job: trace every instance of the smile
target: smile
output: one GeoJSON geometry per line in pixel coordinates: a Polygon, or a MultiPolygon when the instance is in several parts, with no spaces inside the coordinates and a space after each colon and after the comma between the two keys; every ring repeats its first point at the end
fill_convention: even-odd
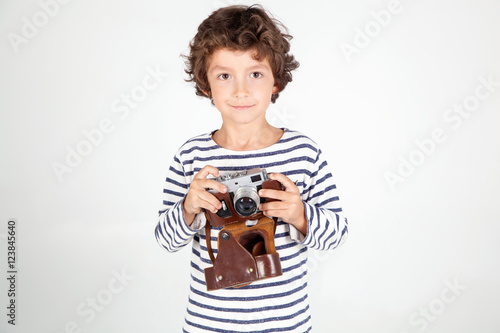
{"type": "Polygon", "coordinates": [[[237,110],[242,110],[240,111],[248,110],[250,108],[254,106],[255,105],[229,105],[233,108],[237,110]]]}

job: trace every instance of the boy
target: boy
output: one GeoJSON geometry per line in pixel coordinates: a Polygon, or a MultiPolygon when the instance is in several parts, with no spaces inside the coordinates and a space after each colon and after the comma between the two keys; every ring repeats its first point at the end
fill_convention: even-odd
{"type": "Polygon", "coordinates": [[[347,220],[342,216],[335,185],[321,151],[311,139],[295,131],[273,127],[266,121],[265,114],[270,102],[275,102],[279,94],[292,79],[291,72],[299,65],[289,53],[289,36],[280,30],[281,24],[267,15],[260,6],[232,6],[217,10],[202,22],[190,46],[186,72],[190,75],[190,81],[196,82],[196,94],[210,98],[222,116],[221,129],[189,139],[178,151],[168,172],[164,188],[164,199],[155,233],[158,243],[168,251],[173,253],[192,241],[191,286],[183,332],[309,332],[311,328],[307,291],[307,249],[331,250],[340,244],[347,233],[347,220]],[[212,177],[257,168],[265,168],[272,179],[278,180],[284,187],[283,191],[266,189],[259,191],[259,196],[280,200],[261,204],[259,208],[267,216],[277,218],[275,245],[280,257],[283,275],[258,281],[240,288],[230,288],[207,291],[203,269],[212,266],[206,245],[207,237],[213,249],[217,249],[217,235],[221,228],[212,228],[210,236],[205,234],[206,219],[203,210],[216,212],[223,206],[207,188],[224,193],[228,189],[212,177]]]}

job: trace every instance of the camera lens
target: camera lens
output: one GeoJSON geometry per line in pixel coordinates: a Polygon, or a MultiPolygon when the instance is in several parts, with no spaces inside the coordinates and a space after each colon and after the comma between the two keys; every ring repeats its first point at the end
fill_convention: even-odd
{"type": "Polygon", "coordinates": [[[256,209],[256,205],[255,201],[250,198],[246,197],[243,197],[238,200],[235,204],[236,209],[240,215],[246,216],[250,216],[254,213],[256,209]]]}
{"type": "Polygon", "coordinates": [[[258,195],[255,187],[240,187],[236,192],[234,196],[234,207],[237,213],[242,216],[250,216],[254,214],[257,210],[260,199],[258,195]]]}

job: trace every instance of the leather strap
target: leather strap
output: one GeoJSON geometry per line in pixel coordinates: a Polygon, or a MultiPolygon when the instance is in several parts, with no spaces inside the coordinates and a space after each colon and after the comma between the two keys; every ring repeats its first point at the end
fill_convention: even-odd
{"type": "Polygon", "coordinates": [[[211,223],[207,216],[206,224],[205,227],[207,251],[210,257],[212,264],[216,263],[215,262],[215,258],[212,250],[211,243],[211,223]]]}

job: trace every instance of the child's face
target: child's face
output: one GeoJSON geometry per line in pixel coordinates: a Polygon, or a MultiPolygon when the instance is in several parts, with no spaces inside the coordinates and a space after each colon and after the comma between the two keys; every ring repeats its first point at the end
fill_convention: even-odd
{"type": "Polygon", "coordinates": [[[226,125],[238,125],[255,123],[256,124],[265,120],[265,113],[270,103],[271,97],[278,89],[275,85],[271,67],[267,59],[260,61],[253,59],[253,52],[249,51],[244,52],[225,49],[220,49],[214,52],[209,62],[207,72],[208,80],[211,90],[211,95],[217,108],[221,113],[223,120],[226,125]]]}

